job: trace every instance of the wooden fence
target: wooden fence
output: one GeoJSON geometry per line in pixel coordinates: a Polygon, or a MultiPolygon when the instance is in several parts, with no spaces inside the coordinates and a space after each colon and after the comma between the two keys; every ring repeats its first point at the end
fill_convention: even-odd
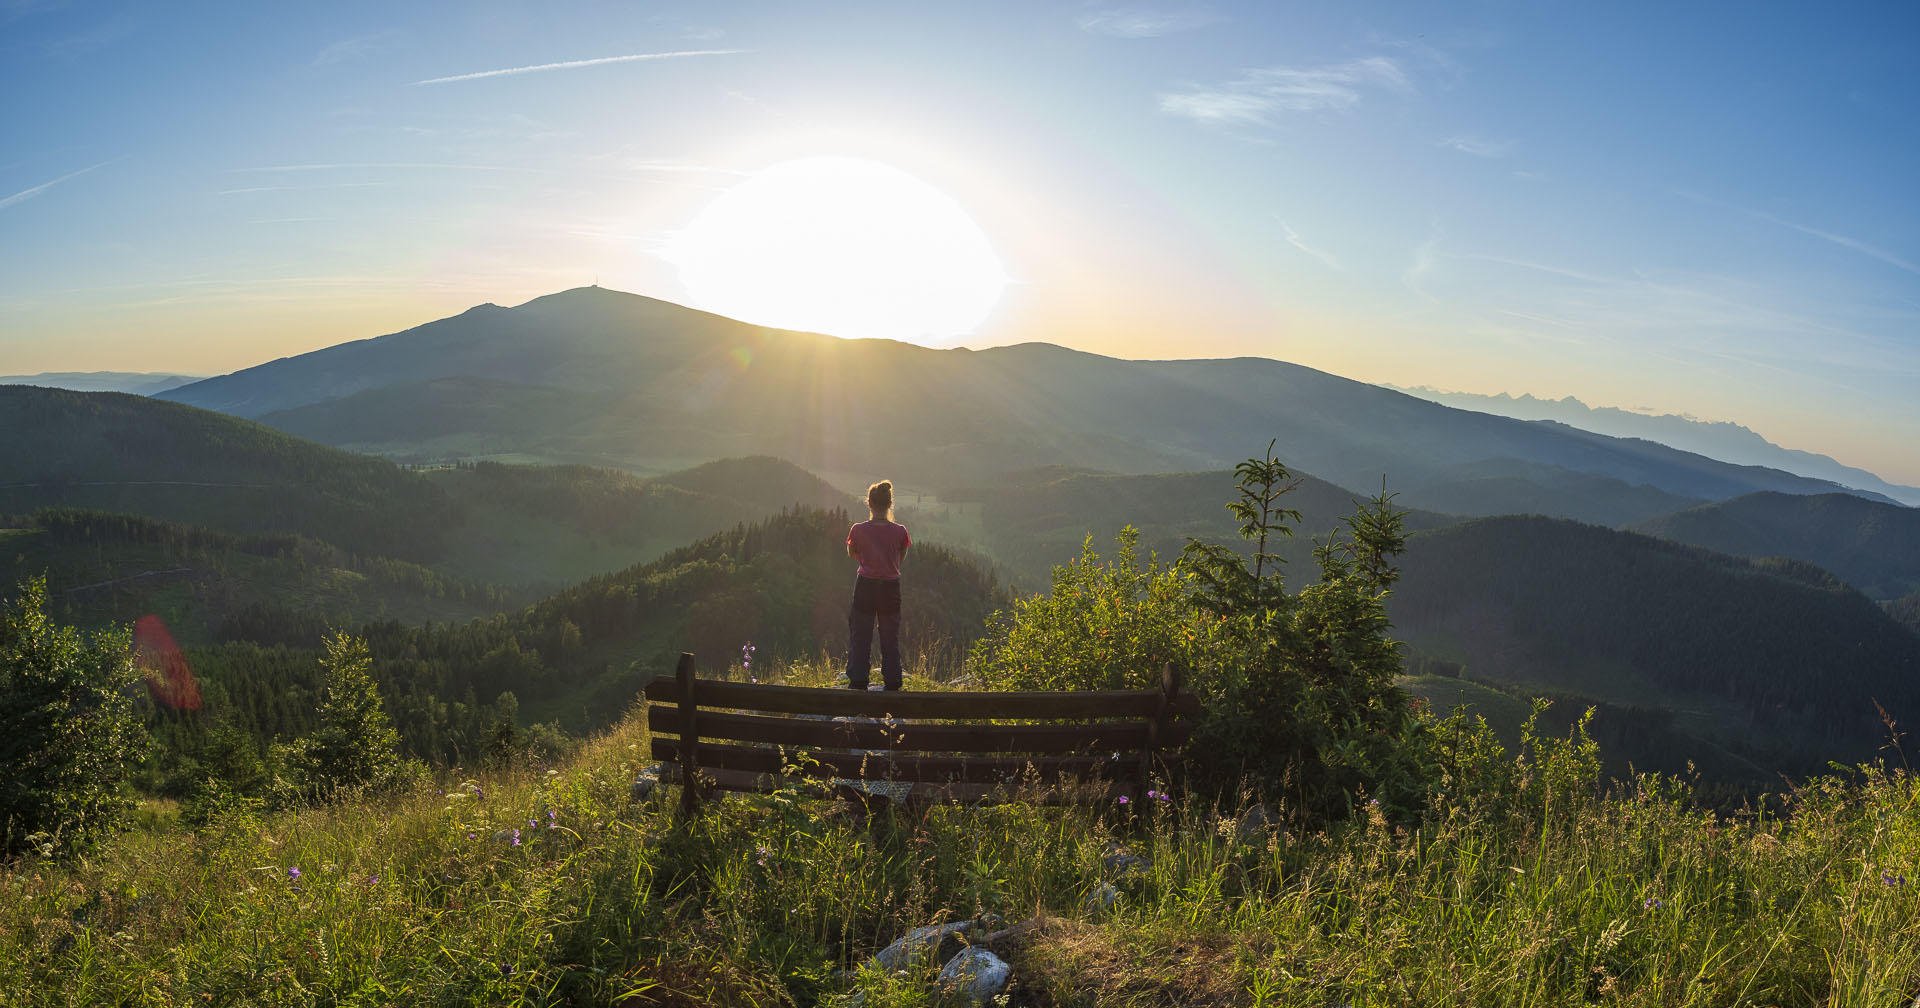
{"type": "Polygon", "coordinates": [[[695,678],[692,654],[681,654],[675,676],[658,676],[645,687],[653,758],[678,767],[685,811],[696,812],[702,788],[767,793],[793,775],[829,781],[847,796],[879,794],[907,801],[978,801],[1019,796],[1050,802],[1126,796],[1138,801],[1153,780],[1174,778],[1199,702],[1180,689],[1175,666],[1165,665],[1158,689],[1063,692],[862,692],[843,689],[750,684],[695,678]]]}

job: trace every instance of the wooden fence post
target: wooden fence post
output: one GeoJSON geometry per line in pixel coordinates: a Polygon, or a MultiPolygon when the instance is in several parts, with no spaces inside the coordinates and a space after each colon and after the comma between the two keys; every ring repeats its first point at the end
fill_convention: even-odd
{"type": "Polygon", "coordinates": [[[683,814],[689,818],[697,814],[699,806],[697,698],[695,694],[694,655],[683,652],[678,659],[676,675],[680,693],[680,734],[679,747],[682,785],[681,806],[683,814]]]}

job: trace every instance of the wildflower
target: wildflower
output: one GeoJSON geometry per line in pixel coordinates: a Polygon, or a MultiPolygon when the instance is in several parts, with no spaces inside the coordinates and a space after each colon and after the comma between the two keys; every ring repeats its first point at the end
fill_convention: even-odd
{"type": "Polygon", "coordinates": [[[1120,805],[1126,805],[1130,803],[1129,797],[1122,795],[1115,799],[1116,803],[1120,805]]]}
{"type": "Polygon", "coordinates": [[[1890,887],[1903,886],[1906,882],[1904,875],[1899,875],[1883,872],[1881,878],[1883,884],[1890,887]]]}
{"type": "Polygon", "coordinates": [[[302,874],[300,867],[295,866],[287,868],[287,873],[289,882],[298,882],[302,874]]]}
{"type": "Polygon", "coordinates": [[[497,965],[503,977],[511,976],[514,971],[509,964],[502,962],[497,965]]]}
{"type": "Polygon", "coordinates": [[[550,821],[557,819],[557,811],[550,809],[547,815],[550,821]]]}
{"type": "Polygon", "coordinates": [[[465,837],[470,841],[475,840],[475,834],[472,832],[468,832],[465,837]]]}
{"type": "Polygon", "coordinates": [[[1663,901],[1655,897],[1647,897],[1643,902],[1643,909],[1652,910],[1662,909],[1665,905],[1663,901]]]}
{"type": "Polygon", "coordinates": [[[517,828],[512,831],[512,837],[511,846],[520,846],[522,842],[521,837],[521,831],[517,828]]]}
{"type": "Polygon", "coordinates": [[[365,884],[369,886],[373,886],[379,884],[380,877],[377,873],[369,875],[365,884]]]}

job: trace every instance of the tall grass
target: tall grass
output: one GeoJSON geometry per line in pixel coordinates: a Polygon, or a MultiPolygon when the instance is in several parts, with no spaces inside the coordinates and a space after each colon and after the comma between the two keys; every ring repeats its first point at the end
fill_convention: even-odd
{"type": "Polygon", "coordinates": [[[1426,822],[1393,825],[1376,808],[1322,831],[1242,827],[1238,807],[1181,798],[1148,807],[929,807],[873,816],[796,791],[716,801],[695,821],[677,822],[670,787],[635,805],[626,796],[648,740],[633,717],[562,767],[450,779],[415,793],[269,816],[240,809],[198,833],[181,830],[162,813],[84,862],[15,862],[0,872],[0,1002],[10,1005],[197,1004],[815,1004],[861,987],[872,1006],[928,1004],[931,965],[904,979],[858,970],[875,950],[915,925],[991,914],[1039,923],[1002,947],[1017,973],[1014,1005],[1908,1005],[1920,986],[1920,790],[1904,771],[1878,771],[1808,784],[1775,812],[1724,818],[1693,809],[1682,786],[1652,777],[1605,795],[1586,783],[1517,791],[1510,801],[1445,800],[1426,822]],[[1101,860],[1118,842],[1151,865],[1115,879],[1101,860]],[[1110,878],[1122,894],[1109,910],[1094,910],[1087,895],[1110,878]]]}

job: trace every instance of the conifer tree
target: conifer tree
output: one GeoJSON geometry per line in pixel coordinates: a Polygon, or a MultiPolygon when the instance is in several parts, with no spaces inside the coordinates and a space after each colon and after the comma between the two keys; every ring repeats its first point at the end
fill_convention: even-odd
{"type": "Polygon", "coordinates": [[[321,664],[326,674],[324,698],[318,712],[319,726],[304,744],[303,761],[308,785],[325,797],[343,788],[379,787],[392,782],[401,769],[397,734],[385,710],[372,677],[372,660],[366,640],[338,631],[327,638],[321,664]]]}

